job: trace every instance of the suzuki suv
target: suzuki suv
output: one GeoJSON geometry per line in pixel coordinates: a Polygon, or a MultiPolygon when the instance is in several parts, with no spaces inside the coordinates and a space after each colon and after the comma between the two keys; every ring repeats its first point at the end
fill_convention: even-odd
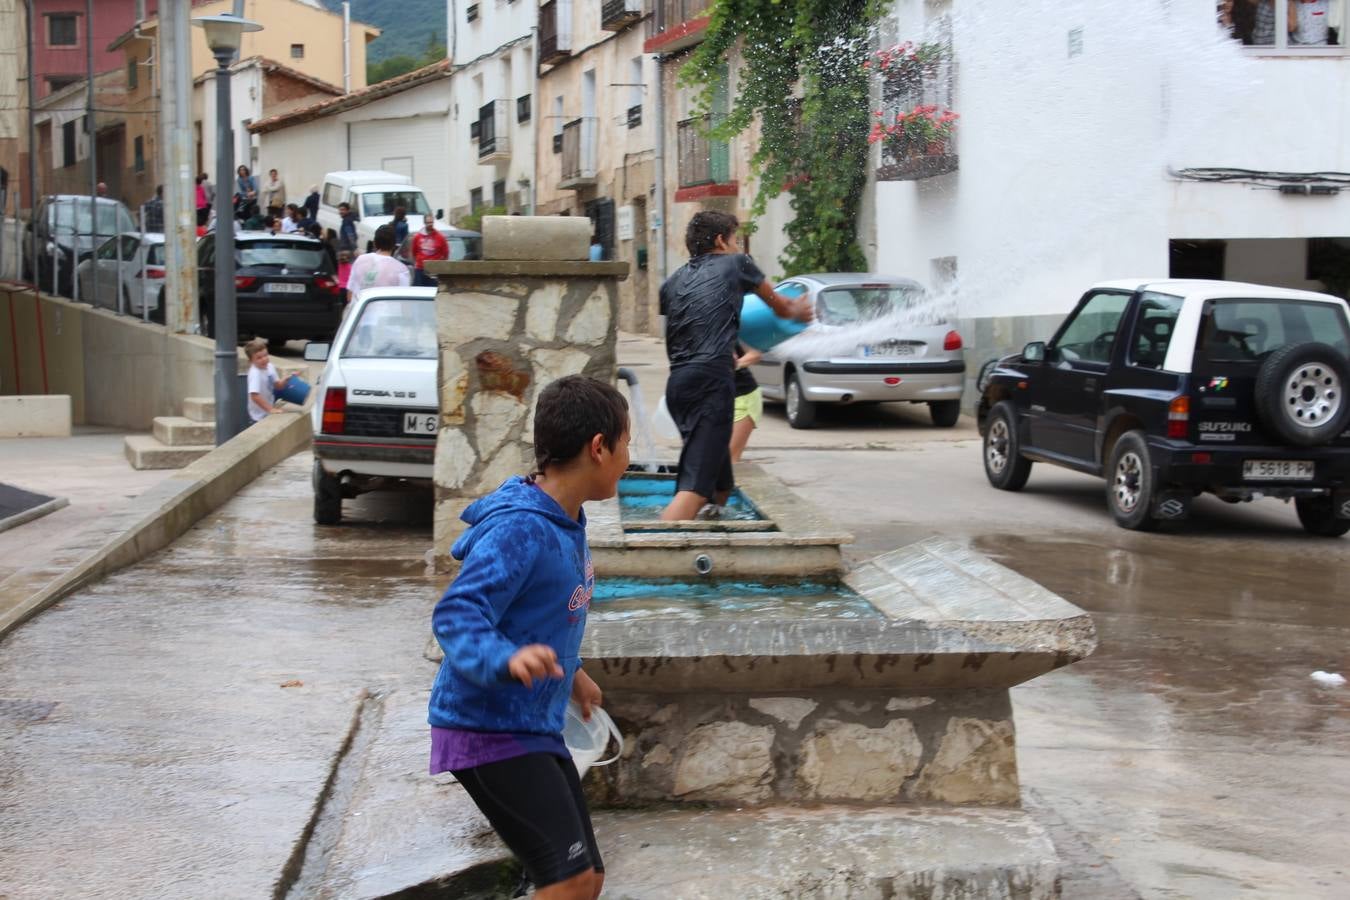
{"type": "Polygon", "coordinates": [[[1301,524],[1311,535],[1340,536],[1350,530],[1350,381],[1350,314],[1345,300],[1324,294],[1229,282],[1174,280],[1107,282],[1090,289],[1049,342],[1032,342],[1020,353],[988,365],[980,377],[981,398],[977,408],[986,477],[997,488],[1017,491],[1026,483],[1033,462],[1046,462],[1106,478],[1107,505],[1120,526],[1141,531],[1188,515],[1192,499],[1205,491],[1233,503],[1269,496],[1294,501],[1301,524]]]}

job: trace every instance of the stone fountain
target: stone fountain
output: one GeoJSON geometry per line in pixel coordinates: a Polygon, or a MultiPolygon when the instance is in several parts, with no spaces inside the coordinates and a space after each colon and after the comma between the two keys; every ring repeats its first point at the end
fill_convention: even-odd
{"type": "MultiPolygon", "coordinates": [[[[847,567],[840,548],[853,538],[758,466],[739,465],[736,476],[747,515],[717,523],[662,523],[628,495],[674,490],[669,473],[632,473],[615,499],[586,507],[597,582],[583,655],[627,741],[621,759],[586,778],[614,894],[623,897],[897,896],[1057,897],[1058,860],[1045,834],[1021,809],[1009,688],[1085,657],[1096,648],[1094,627],[1085,612],[957,542],[935,538],[847,567]],[[748,859],[734,847],[740,833],[770,859],[748,859]],[[702,862],[681,867],[676,891],[661,872],[693,857],[702,862]]],[[[440,280],[441,430],[437,448],[435,538],[438,569],[451,571],[446,551],[463,527],[457,518],[466,504],[530,465],[530,410],[540,388],[572,372],[615,379],[615,281],[626,276],[626,264],[585,262],[589,230],[584,220],[489,217],[484,220],[484,260],[429,264],[440,280]]]]}

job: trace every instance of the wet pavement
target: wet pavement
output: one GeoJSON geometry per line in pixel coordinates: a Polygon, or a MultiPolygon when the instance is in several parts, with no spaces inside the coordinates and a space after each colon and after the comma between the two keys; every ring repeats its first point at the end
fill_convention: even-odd
{"type": "MultiPolygon", "coordinates": [[[[270,471],[167,550],[54,606],[0,645],[0,897],[373,896],[343,885],[418,883],[434,871],[388,872],[373,818],[422,817],[428,857],[442,840],[472,856],[490,842],[479,830],[437,826],[446,794],[425,772],[420,729],[433,666],[421,657],[439,581],[423,573],[432,530],[429,497],[374,494],[348,505],[343,527],[313,526],[307,453],[270,471]],[[349,786],[363,766],[379,769],[389,787],[373,798],[349,786]],[[371,739],[352,727],[363,718],[384,721],[371,739]],[[314,824],[316,837],[305,854],[301,839],[314,824]]],[[[859,538],[848,554],[859,560],[935,534],[961,539],[1095,614],[1101,647],[1092,658],[1013,690],[1022,781],[1030,805],[1071,864],[1066,897],[1343,897],[1350,837],[1350,689],[1320,689],[1309,673],[1350,670],[1350,540],[1311,539],[1301,533],[1291,508],[1272,501],[1235,507],[1205,499],[1178,534],[1141,535],[1117,530],[1104,509],[1100,481],[1038,465],[1023,494],[994,492],[982,478],[978,442],[945,433],[911,434],[874,449],[826,429],[790,435],[795,447],[753,439],[747,455],[833,514],[859,538]]]]}

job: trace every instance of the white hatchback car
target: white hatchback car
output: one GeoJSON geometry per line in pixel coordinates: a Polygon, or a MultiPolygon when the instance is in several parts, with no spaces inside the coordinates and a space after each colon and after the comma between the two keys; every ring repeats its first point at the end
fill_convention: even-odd
{"type": "Polygon", "coordinates": [[[439,416],[437,387],[438,351],[435,311],[435,287],[397,287],[367,289],[351,306],[331,345],[311,342],[305,348],[305,359],[326,362],[311,413],[314,431],[314,518],[317,524],[338,524],[342,518],[341,500],[380,489],[430,489],[439,416]]]}
{"type": "Polygon", "coordinates": [[[127,232],[109,239],[99,246],[93,256],[82,261],[77,268],[81,298],[96,306],[117,310],[121,301],[121,311],[138,316],[147,313],[161,321],[162,317],[157,315],[165,282],[165,236],[161,233],[127,232]]]}

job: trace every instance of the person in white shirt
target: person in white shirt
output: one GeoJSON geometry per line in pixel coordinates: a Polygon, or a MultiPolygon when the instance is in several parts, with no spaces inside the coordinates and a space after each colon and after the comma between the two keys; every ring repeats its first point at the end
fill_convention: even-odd
{"type": "Polygon", "coordinates": [[[349,302],[358,299],[362,291],[373,287],[390,286],[410,286],[411,277],[408,267],[392,255],[396,245],[394,228],[387,224],[376,229],[374,236],[375,251],[359,256],[352,265],[347,284],[349,302]]]}
{"type": "Polygon", "coordinates": [[[1328,44],[1330,18],[1330,0],[1289,0],[1290,14],[1290,45],[1315,46],[1328,44]]]}
{"type": "Polygon", "coordinates": [[[295,204],[291,203],[286,205],[285,212],[280,221],[281,225],[281,233],[286,234],[294,233],[301,230],[299,207],[295,204]]]}
{"type": "Polygon", "coordinates": [[[257,422],[279,409],[274,393],[278,387],[284,387],[292,376],[279,380],[275,367],[271,364],[268,349],[268,341],[264,338],[256,337],[244,344],[244,351],[250,363],[247,376],[248,404],[248,412],[252,422],[257,422]]]}

